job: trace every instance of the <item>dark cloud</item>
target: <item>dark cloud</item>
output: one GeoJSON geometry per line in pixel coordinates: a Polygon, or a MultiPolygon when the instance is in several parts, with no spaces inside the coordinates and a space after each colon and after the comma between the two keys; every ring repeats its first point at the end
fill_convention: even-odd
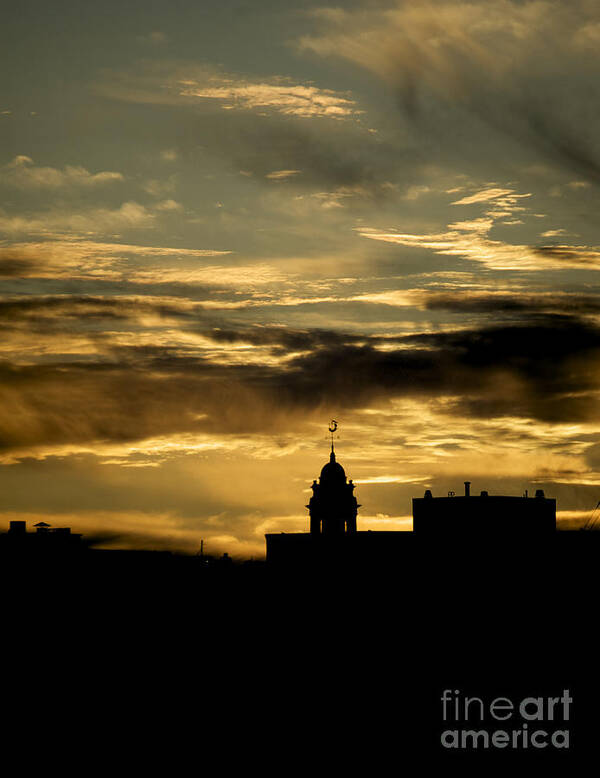
{"type": "Polygon", "coordinates": [[[335,348],[350,343],[356,343],[364,341],[364,337],[324,329],[296,330],[282,326],[256,326],[232,329],[222,328],[213,328],[209,330],[201,330],[204,335],[218,342],[244,342],[262,346],[270,346],[277,352],[310,350],[321,347],[335,348]]]}
{"type": "Polygon", "coordinates": [[[31,275],[35,270],[40,268],[41,264],[17,251],[18,250],[4,249],[0,252],[0,277],[9,278],[18,278],[24,276],[31,275]]]}
{"type": "Polygon", "coordinates": [[[542,257],[565,262],[580,264],[583,268],[587,263],[592,267],[597,268],[600,257],[600,252],[596,249],[588,248],[579,246],[557,245],[548,245],[542,246],[532,247],[532,251],[542,257]]]}
{"type": "Polygon", "coordinates": [[[491,294],[472,292],[428,293],[424,300],[424,307],[428,310],[442,310],[454,313],[475,314],[492,314],[522,317],[537,314],[544,316],[548,314],[565,314],[580,315],[600,313],[600,298],[590,294],[566,294],[562,293],[553,295],[519,293],[507,294],[491,294]]]}
{"type": "Polygon", "coordinates": [[[140,315],[144,312],[176,312],[174,307],[154,304],[150,302],[129,299],[91,296],[46,296],[34,298],[24,297],[0,300],[0,319],[9,320],[39,318],[67,317],[72,318],[127,318],[140,315]]]}
{"type": "MultiPolygon", "coordinates": [[[[153,279],[141,281],[122,279],[63,277],[52,278],[46,277],[29,277],[23,276],[3,281],[3,287],[7,300],[16,300],[20,295],[24,299],[43,300],[49,298],[65,299],[67,294],[75,298],[87,299],[142,300],[146,297],[178,297],[195,302],[218,299],[227,302],[239,300],[239,293],[230,285],[204,284],[153,279]]],[[[172,308],[178,306],[176,302],[169,300],[168,305],[172,308]]]]}
{"type": "Polygon", "coordinates": [[[186,431],[208,431],[216,433],[268,432],[278,428],[299,429],[307,419],[333,410],[355,408],[401,396],[453,398],[458,412],[476,416],[519,416],[553,421],[579,421],[595,418],[600,410],[597,394],[600,383],[597,365],[600,354],[600,329],[573,317],[555,316],[541,322],[460,331],[420,334],[397,338],[395,350],[380,349],[381,339],[366,339],[363,346],[341,333],[289,333],[283,328],[246,328],[237,334],[230,330],[226,338],[264,338],[276,349],[308,348],[307,352],[276,366],[219,364],[185,351],[155,347],[111,347],[109,363],[17,367],[6,364],[1,367],[0,441],[3,448],[88,441],[124,441],[186,431]]]}
{"type": "Polygon", "coordinates": [[[457,389],[457,407],[466,414],[488,417],[511,415],[541,419],[552,422],[581,421],[593,419],[599,409],[596,393],[598,378],[597,362],[600,355],[600,329],[574,317],[555,315],[537,323],[501,326],[463,332],[416,336],[410,339],[415,343],[428,344],[450,360],[450,369],[439,376],[442,386],[446,380],[457,389]]]}
{"type": "Polygon", "coordinates": [[[120,322],[128,322],[130,327],[145,317],[151,316],[161,319],[176,319],[197,322],[204,318],[203,312],[188,305],[178,305],[176,301],[167,303],[139,298],[62,295],[58,296],[17,297],[0,300],[0,321],[5,332],[14,331],[58,337],[68,334],[93,337],[101,348],[102,342],[109,343],[111,338],[103,332],[103,327],[112,322],[112,326],[118,326],[120,322]]]}

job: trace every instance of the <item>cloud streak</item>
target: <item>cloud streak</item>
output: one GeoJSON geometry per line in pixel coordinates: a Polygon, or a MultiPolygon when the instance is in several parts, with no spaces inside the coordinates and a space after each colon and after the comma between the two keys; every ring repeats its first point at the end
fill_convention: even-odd
{"type": "Polygon", "coordinates": [[[438,254],[458,257],[478,263],[490,269],[532,271],[552,269],[579,268],[597,269],[600,265],[600,248],[580,245],[532,246],[491,239],[490,231],[499,224],[507,225],[522,224],[522,219],[506,219],[516,213],[524,212],[524,207],[516,204],[522,199],[531,197],[531,193],[519,194],[515,190],[494,188],[482,190],[453,202],[452,206],[481,204],[493,207],[482,216],[448,224],[445,232],[422,234],[405,233],[395,230],[384,230],[363,226],[355,228],[358,234],[368,239],[412,248],[429,249],[438,254]]]}
{"type": "MultiPolygon", "coordinates": [[[[300,39],[300,49],[324,56],[344,58],[374,73],[397,92],[402,112],[421,131],[440,138],[442,143],[457,142],[454,133],[440,133],[437,127],[462,126],[467,116],[471,120],[471,142],[478,123],[543,154],[550,161],[577,172],[587,180],[600,181],[600,162],[597,119],[591,108],[597,102],[600,67],[598,48],[593,46],[597,29],[597,7],[587,0],[576,0],[568,5],[552,0],[521,2],[514,0],[474,0],[468,3],[445,0],[417,3],[397,0],[392,5],[374,5],[354,10],[326,9],[313,13],[320,32],[300,39]]],[[[480,133],[476,144],[485,143],[484,133],[480,133]]]]}
{"type": "Polygon", "coordinates": [[[215,103],[223,110],[270,112],[302,118],[348,119],[362,113],[349,94],[319,87],[312,83],[298,83],[287,77],[273,76],[261,79],[225,72],[210,66],[200,67],[194,63],[185,64],[163,62],[159,63],[144,61],[134,71],[118,73],[114,72],[106,73],[104,80],[95,87],[101,93],[116,98],[134,102],[164,104],[184,104],[215,103]]]}
{"type": "Polygon", "coordinates": [[[320,117],[334,119],[343,119],[360,113],[354,101],[331,90],[321,89],[313,85],[295,84],[282,78],[272,82],[252,82],[242,79],[234,79],[214,77],[204,84],[193,81],[181,81],[179,94],[185,97],[219,101],[223,109],[262,110],[273,110],[283,114],[306,118],[320,117]]]}
{"type": "MultiPolygon", "coordinates": [[[[190,268],[184,264],[209,257],[229,256],[230,250],[192,249],[105,242],[73,239],[67,240],[32,241],[0,244],[0,276],[8,277],[67,278],[93,278],[98,279],[159,280],[163,283],[175,279],[183,280],[199,274],[206,280],[214,279],[216,271],[209,268],[190,268]],[[140,267],[137,263],[146,258],[179,264],[170,268],[163,265],[154,269],[140,267]]],[[[228,277],[226,269],[221,277],[228,277]]]]}

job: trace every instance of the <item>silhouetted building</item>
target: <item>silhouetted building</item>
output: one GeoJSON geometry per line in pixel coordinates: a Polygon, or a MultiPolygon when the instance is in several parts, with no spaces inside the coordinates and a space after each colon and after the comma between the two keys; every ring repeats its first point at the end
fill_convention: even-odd
{"type": "Polygon", "coordinates": [[[389,556],[397,556],[400,545],[407,541],[402,537],[411,534],[403,532],[357,531],[357,513],[360,506],[354,494],[355,484],[347,478],[343,467],[337,461],[332,444],[329,462],[322,468],[319,481],[312,481],[313,494],[307,507],[310,514],[310,532],[266,534],[267,562],[277,565],[302,565],[313,563],[329,564],[335,561],[351,562],[358,564],[362,561],[371,561],[389,556]]]}
{"type": "Polygon", "coordinates": [[[359,506],[354,495],[354,485],[352,481],[347,482],[344,469],[336,460],[334,449],[332,445],[330,461],[322,468],[319,481],[314,480],[312,486],[313,494],[307,507],[310,512],[310,535],[340,536],[338,535],[357,533],[357,511],[359,506]]]}
{"type": "Polygon", "coordinates": [[[310,531],[302,533],[271,533],[266,535],[267,563],[279,565],[302,565],[316,563],[329,564],[336,561],[354,564],[397,564],[407,560],[416,543],[424,550],[418,538],[425,538],[432,543],[437,539],[460,538],[463,548],[472,547],[481,537],[513,538],[554,534],[556,529],[556,500],[546,498],[542,490],[537,491],[535,497],[492,496],[483,490],[479,496],[471,496],[470,482],[466,480],[464,496],[457,496],[452,491],[445,497],[433,497],[431,490],[426,491],[424,497],[413,499],[413,532],[401,531],[357,531],[357,513],[359,506],[354,495],[354,483],[347,480],[343,467],[337,462],[332,444],[330,460],[323,468],[319,480],[312,483],[313,495],[307,507],[310,512],[310,531]]]}
{"type": "Polygon", "coordinates": [[[69,527],[53,527],[45,522],[38,522],[35,526],[35,533],[27,532],[26,522],[21,520],[14,520],[9,523],[9,531],[0,535],[0,553],[8,554],[12,556],[25,555],[40,555],[47,556],[69,554],[83,550],[82,534],[72,533],[69,527]]]}
{"type": "Polygon", "coordinates": [[[426,490],[424,498],[413,498],[413,531],[417,536],[478,535],[511,535],[515,536],[554,533],[556,529],[556,500],[546,498],[542,490],[537,490],[534,497],[500,496],[489,495],[487,491],[482,491],[479,496],[470,496],[470,481],[465,481],[465,489],[464,496],[456,496],[452,491],[445,497],[433,497],[431,490],[426,490]]]}

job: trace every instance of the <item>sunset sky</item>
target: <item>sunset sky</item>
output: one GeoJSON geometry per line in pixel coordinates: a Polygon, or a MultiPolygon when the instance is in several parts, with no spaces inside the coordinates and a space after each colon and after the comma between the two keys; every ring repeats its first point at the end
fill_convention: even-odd
{"type": "Polygon", "coordinates": [[[561,527],[576,526],[600,500],[600,111],[600,8],[597,0],[491,0],[416,2],[234,0],[21,1],[3,14],[0,107],[0,350],[0,530],[13,518],[70,526],[110,546],[198,550],[261,557],[265,532],[307,530],[310,485],[329,456],[328,420],[338,420],[337,457],[357,486],[359,529],[411,529],[411,499],[430,487],[439,496],[471,479],[473,493],[519,494],[540,488],[557,498],[561,527]]]}

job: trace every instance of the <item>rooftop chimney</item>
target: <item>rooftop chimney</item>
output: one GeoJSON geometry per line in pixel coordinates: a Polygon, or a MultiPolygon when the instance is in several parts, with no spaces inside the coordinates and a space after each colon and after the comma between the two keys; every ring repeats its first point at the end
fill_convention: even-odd
{"type": "Polygon", "coordinates": [[[465,490],[465,497],[469,497],[470,495],[470,487],[471,483],[470,481],[466,481],[464,482],[465,490]]]}

